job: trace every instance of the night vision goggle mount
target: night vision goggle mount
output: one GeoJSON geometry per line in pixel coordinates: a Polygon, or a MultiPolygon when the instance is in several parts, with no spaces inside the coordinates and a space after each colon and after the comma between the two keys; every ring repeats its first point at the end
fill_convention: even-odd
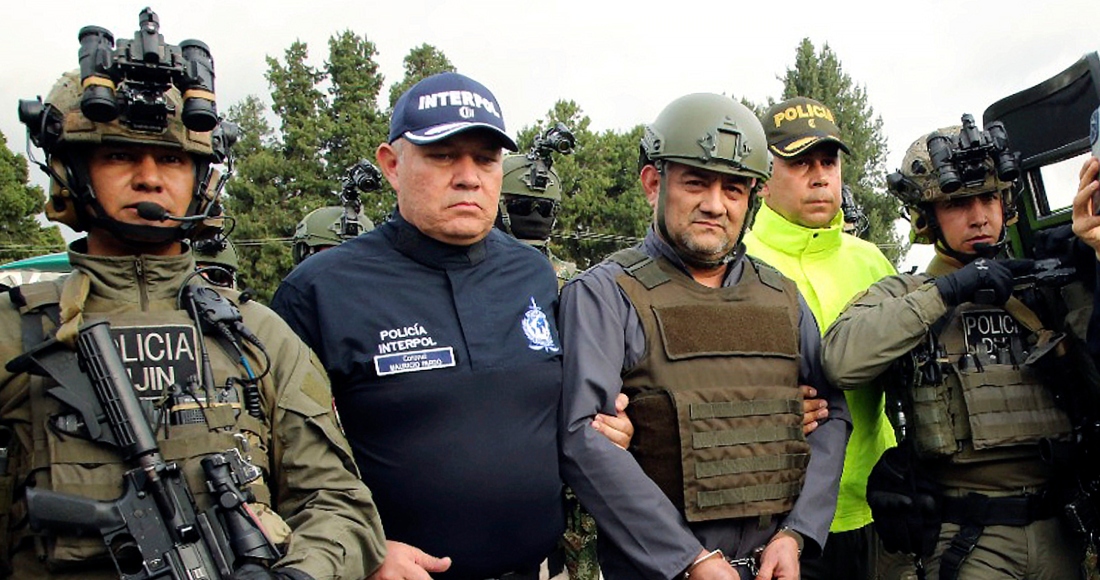
{"type": "Polygon", "coordinates": [[[219,122],[213,87],[213,61],[206,43],[194,40],[184,41],[177,46],[165,43],[160,31],[161,23],[154,11],[146,7],[138,16],[138,27],[133,40],[119,40],[117,46],[111,32],[98,26],[85,26],[78,34],[80,42],[80,82],[84,87],[84,96],[80,98],[80,111],[93,121],[105,123],[121,117],[135,130],[163,131],[167,124],[169,104],[163,94],[174,84],[183,96],[185,109],[179,114],[188,130],[202,132],[211,131],[219,122]]]}
{"type": "Polygon", "coordinates": [[[522,181],[531,189],[537,191],[545,191],[550,183],[550,177],[549,173],[553,163],[552,153],[568,155],[573,153],[576,143],[574,134],[563,123],[559,122],[540,135],[535,137],[533,146],[525,157],[531,162],[529,171],[522,181]]]}
{"type": "Polygon", "coordinates": [[[116,46],[112,33],[104,28],[93,26],[84,27],[78,34],[81,46],[79,53],[81,80],[84,90],[80,107],[85,116],[96,122],[110,122],[122,115],[126,124],[137,130],[161,131],[166,127],[169,107],[164,94],[173,83],[181,91],[183,102],[181,118],[185,126],[193,131],[204,132],[212,130],[218,123],[214,90],[214,66],[209,47],[199,40],[185,40],[177,46],[166,43],[159,31],[159,18],[149,7],[139,13],[139,27],[133,40],[120,39],[116,46]]]}
{"type": "MultiPolygon", "coordinates": [[[[963,114],[960,133],[954,137],[937,132],[927,137],[927,149],[932,168],[916,167],[920,162],[915,161],[911,171],[915,174],[925,173],[930,169],[936,172],[939,189],[948,196],[964,186],[969,188],[980,186],[989,176],[990,171],[986,159],[992,160],[993,170],[1001,182],[1012,182],[1020,177],[1019,153],[1011,150],[1003,123],[999,122],[990,123],[984,130],[978,130],[973,115],[963,114]]],[[[920,191],[914,182],[899,171],[887,176],[888,188],[915,202],[920,201],[920,191]]]]}
{"type": "MultiPolygon", "coordinates": [[[[118,119],[132,130],[159,133],[167,129],[169,115],[175,112],[165,94],[173,84],[180,90],[183,102],[180,119],[188,129],[198,132],[210,132],[219,122],[214,93],[214,66],[209,47],[199,40],[185,40],[177,46],[165,42],[159,31],[159,18],[149,7],[139,13],[139,27],[133,39],[119,39],[116,44],[113,34],[103,27],[87,26],[79,31],[79,56],[82,93],[80,107],[84,116],[93,122],[108,123],[118,119]]],[[[48,146],[60,136],[61,128],[60,111],[45,111],[41,100],[21,100],[19,106],[19,119],[31,128],[32,140],[39,146],[48,146]]]]}
{"type": "Polygon", "coordinates": [[[958,136],[953,139],[938,133],[929,136],[927,143],[930,159],[938,175],[940,190],[949,195],[964,185],[968,187],[978,186],[986,180],[988,170],[984,162],[987,157],[992,159],[998,179],[1005,182],[1015,181],[1020,175],[1019,163],[1016,152],[1009,150],[1007,136],[1003,123],[995,122],[988,125],[984,131],[977,129],[973,115],[963,114],[962,127],[958,136]]]}
{"type": "Polygon", "coordinates": [[[337,234],[342,238],[349,238],[358,236],[363,230],[363,225],[359,220],[362,204],[359,192],[366,193],[376,191],[382,188],[382,174],[370,161],[363,159],[348,168],[344,176],[342,189],[339,195],[344,209],[337,234]]]}

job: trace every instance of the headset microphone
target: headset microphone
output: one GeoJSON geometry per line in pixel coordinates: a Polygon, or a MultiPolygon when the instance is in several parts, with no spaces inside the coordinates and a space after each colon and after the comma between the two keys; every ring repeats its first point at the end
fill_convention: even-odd
{"type": "Polygon", "coordinates": [[[152,221],[165,221],[170,220],[180,222],[194,222],[201,221],[209,217],[210,209],[215,204],[210,204],[206,212],[199,215],[186,217],[172,216],[161,206],[153,202],[139,202],[135,207],[139,216],[144,219],[152,221]]]}

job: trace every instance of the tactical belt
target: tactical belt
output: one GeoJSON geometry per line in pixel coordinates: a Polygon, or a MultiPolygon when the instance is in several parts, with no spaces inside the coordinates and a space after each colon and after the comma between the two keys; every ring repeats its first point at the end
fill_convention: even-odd
{"type": "Polygon", "coordinates": [[[985,527],[999,525],[1021,527],[1037,521],[1054,517],[1058,514],[1058,505],[1045,494],[993,498],[972,492],[963,498],[941,497],[943,521],[960,525],[960,530],[951,540],[949,545],[941,557],[939,580],[957,580],[963,562],[974,549],[985,527]]]}
{"type": "Polygon", "coordinates": [[[942,497],[943,521],[961,525],[991,526],[995,525],[1018,526],[1025,526],[1035,521],[1052,518],[1058,515],[1058,505],[1044,494],[994,498],[974,493],[962,498],[942,497]]]}
{"type": "Polygon", "coordinates": [[[548,578],[552,578],[563,573],[565,569],[565,552],[563,548],[559,546],[542,562],[529,567],[524,568],[503,574],[498,578],[492,578],[487,580],[540,580],[540,571],[544,562],[547,566],[548,570],[548,578]]]}

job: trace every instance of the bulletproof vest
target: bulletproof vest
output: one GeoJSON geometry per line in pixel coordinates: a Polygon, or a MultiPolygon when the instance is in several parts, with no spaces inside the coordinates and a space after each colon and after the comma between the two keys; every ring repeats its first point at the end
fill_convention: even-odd
{"type": "Polygon", "coordinates": [[[646,336],[646,353],[640,361],[623,375],[624,392],[632,399],[627,411],[636,429],[630,450],[643,470],[684,514],[689,522],[785,513],[791,509],[802,488],[810,451],[802,431],[802,399],[798,386],[800,350],[798,327],[799,306],[795,285],[768,266],[749,259],[740,283],[726,288],[703,287],[663,258],[652,259],[634,248],[618,252],[610,258],[625,268],[616,280],[639,314],[646,336]]]}
{"type": "MultiPolygon", "coordinates": [[[[201,376],[199,334],[187,313],[178,309],[85,314],[86,321],[108,320],[119,353],[157,438],[164,461],[179,464],[200,510],[212,505],[200,460],[208,454],[236,449],[264,474],[247,487],[256,497],[255,511],[273,540],[281,543],[289,533],[289,528],[270,508],[268,450],[271,443],[268,424],[243,410],[241,386],[227,379],[242,377],[241,365],[211,336],[203,338],[215,380],[209,393],[200,388],[176,391],[171,385],[186,385],[189,375],[201,376]]],[[[8,469],[17,482],[97,500],[114,500],[122,494],[123,474],[136,466],[126,464],[114,449],[87,439],[76,413],[46,392],[56,384],[49,378],[31,375],[20,401],[29,401],[29,423],[15,426],[21,441],[29,441],[32,447],[11,457],[8,469]]],[[[40,536],[24,526],[12,532],[11,550],[23,549],[22,542],[30,542],[51,571],[65,571],[106,557],[106,549],[100,537],[40,536]]],[[[56,326],[56,309],[60,294],[60,281],[21,286],[24,343],[36,334],[47,338],[56,326]]],[[[11,505],[11,522],[26,521],[26,505],[19,500],[11,505]]],[[[248,354],[251,366],[261,370],[266,363],[248,354]]],[[[266,378],[261,380],[261,392],[272,392],[266,378]]],[[[35,345],[23,344],[24,351],[35,345]]]]}
{"type": "Polygon", "coordinates": [[[902,406],[911,414],[911,435],[919,455],[926,458],[947,458],[954,463],[973,463],[1038,457],[1038,444],[1042,439],[1065,440],[1071,432],[1071,423],[1065,412],[1058,407],[1052,394],[1029,363],[1048,349],[1044,338],[1032,331],[1013,313],[1001,307],[967,303],[955,308],[930,330],[928,337],[902,364],[911,387],[893,391],[895,396],[900,392],[902,406]]]}

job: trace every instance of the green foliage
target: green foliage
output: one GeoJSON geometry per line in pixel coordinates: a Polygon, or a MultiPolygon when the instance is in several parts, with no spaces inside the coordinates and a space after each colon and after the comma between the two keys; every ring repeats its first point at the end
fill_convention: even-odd
{"type": "Polygon", "coordinates": [[[389,96],[389,110],[393,111],[393,107],[402,94],[422,79],[443,72],[453,72],[457,70],[443,52],[428,44],[423,44],[412,49],[404,60],[405,77],[392,87],[389,96]]]}
{"type": "Polygon", "coordinates": [[[641,191],[637,168],[638,147],[644,127],[639,125],[626,134],[612,131],[597,133],[590,130],[591,121],[574,101],[558,101],[542,120],[532,127],[527,127],[520,131],[519,142],[522,151],[529,149],[536,135],[558,122],[562,122],[573,131],[577,141],[575,153],[569,156],[557,155],[553,166],[561,178],[563,193],[562,209],[556,228],[559,233],[553,239],[552,251],[560,257],[574,262],[581,268],[586,268],[618,249],[634,243],[626,240],[593,240],[589,234],[602,234],[631,237],[643,237],[652,218],[652,212],[641,191]]]}
{"type": "MultiPolygon", "coordinates": [[[[363,158],[374,162],[376,148],[387,139],[388,131],[388,117],[376,105],[384,79],[374,59],[377,53],[374,43],[346,31],[329,40],[330,57],[326,69],[332,86],[328,89],[330,101],[327,111],[329,132],[324,145],[326,166],[329,172],[328,179],[338,188],[347,169],[363,158]]],[[[381,221],[393,211],[395,197],[392,189],[385,187],[377,192],[362,193],[363,209],[367,216],[377,223],[381,221]]],[[[333,206],[339,202],[332,200],[333,206]]]]}
{"type": "Polygon", "coordinates": [[[4,135],[0,132],[0,263],[17,260],[62,250],[65,246],[57,226],[42,227],[34,217],[43,211],[46,197],[42,189],[28,183],[28,164],[25,158],[10,151],[4,135]]]}
{"type": "MultiPolygon", "coordinates": [[[[809,39],[803,39],[796,51],[794,68],[789,68],[781,79],[784,84],[782,99],[803,96],[814,98],[833,110],[845,142],[851,150],[851,155],[846,157],[843,164],[843,180],[850,186],[857,201],[862,207],[869,220],[869,231],[863,236],[883,248],[883,252],[896,266],[908,247],[894,230],[894,221],[899,215],[898,203],[885,192],[885,160],[887,149],[882,120],[869,104],[865,87],[855,83],[843,69],[838,57],[826,43],[818,52],[809,39]]],[[[769,98],[769,105],[775,103],[769,98]]]]}
{"type": "Polygon", "coordinates": [[[285,66],[275,58],[267,57],[269,69],[266,76],[272,89],[273,110],[281,121],[281,153],[290,170],[284,185],[285,190],[297,194],[330,190],[333,185],[327,181],[323,160],[324,135],[331,133],[329,117],[325,114],[328,106],[324,93],[317,86],[328,78],[325,72],[307,64],[308,46],[297,40],[285,53],[285,66]]]}
{"type": "Polygon", "coordinates": [[[228,118],[241,126],[242,137],[234,149],[237,158],[235,166],[236,176],[226,185],[225,198],[226,213],[234,218],[234,225],[230,235],[233,240],[258,240],[247,244],[236,243],[241,262],[240,285],[255,289],[261,301],[269,301],[278,283],[292,266],[290,247],[279,239],[290,237],[298,218],[296,205],[284,195],[286,185],[293,170],[275,142],[274,133],[264,117],[265,107],[257,97],[251,96],[230,108],[228,118]]]}
{"type": "MultiPolygon", "coordinates": [[[[290,243],[296,224],[309,212],[320,207],[340,204],[338,194],[347,168],[361,159],[374,160],[376,147],[385,141],[388,133],[388,117],[377,105],[384,79],[376,62],[377,50],[372,41],[345,30],[329,38],[329,55],[322,69],[308,64],[308,45],[296,41],[285,51],[282,61],[269,57],[266,77],[271,87],[272,110],[280,121],[277,133],[267,123],[263,104],[258,97],[250,97],[230,109],[229,118],[241,125],[244,135],[235,149],[237,177],[227,186],[226,211],[238,220],[232,236],[237,242],[244,265],[241,274],[244,284],[253,288],[261,300],[269,300],[281,280],[292,268],[290,243]]],[[[444,54],[427,44],[413,49],[406,58],[406,77],[399,86],[410,86],[418,80],[441,70],[454,70],[444,54]]],[[[362,194],[364,213],[375,222],[383,221],[395,206],[393,190],[386,186],[381,191],[362,194]]]]}

